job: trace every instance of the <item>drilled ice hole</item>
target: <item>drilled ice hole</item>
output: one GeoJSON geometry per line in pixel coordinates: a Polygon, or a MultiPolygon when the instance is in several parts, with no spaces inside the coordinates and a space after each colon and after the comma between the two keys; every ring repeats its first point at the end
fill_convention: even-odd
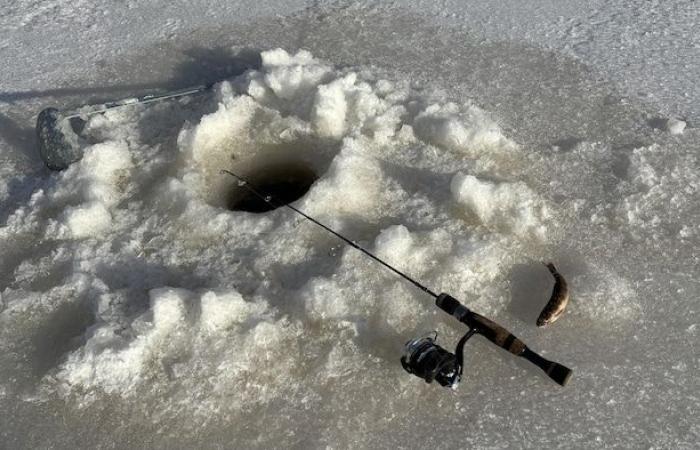
{"type": "Polygon", "coordinates": [[[233,211],[242,211],[256,213],[264,213],[275,209],[280,206],[293,202],[303,197],[309,190],[318,177],[311,167],[301,162],[290,162],[264,166],[244,174],[253,189],[268,198],[269,203],[256,195],[244,186],[233,184],[228,196],[226,203],[227,208],[233,211]]]}

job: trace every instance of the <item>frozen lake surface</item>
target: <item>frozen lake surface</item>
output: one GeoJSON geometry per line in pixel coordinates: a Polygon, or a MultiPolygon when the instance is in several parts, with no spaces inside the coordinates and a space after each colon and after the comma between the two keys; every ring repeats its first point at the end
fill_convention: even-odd
{"type": "Polygon", "coordinates": [[[699,441],[698,322],[700,214],[698,147],[700,39],[696,30],[698,7],[692,2],[628,2],[614,7],[598,1],[583,10],[573,2],[536,2],[527,10],[517,2],[397,2],[380,8],[369,2],[285,2],[274,7],[246,1],[212,6],[195,3],[20,2],[0,12],[0,54],[5,62],[0,101],[0,440],[5,448],[457,448],[696,448],[699,441]],[[260,214],[231,210],[244,196],[224,168],[252,177],[296,176],[313,184],[296,206],[339,230],[436,291],[445,291],[511,330],[535,350],[574,369],[572,383],[562,389],[531,366],[475,337],[467,346],[465,376],[458,390],[449,391],[406,374],[398,361],[405,341],[438,329],[441,344],[451,350],[465,329],[435,308],[431,298],[284,208],[260,214]],[[37,112],[50,105],[66,109],[132,95],[220,80],[210,93],[189,99],[120,109],[91,117],[81,129],[84,158],[63,172],[48,172],[37,155],[33,127],[37,112]],[[547,328],[536,328],[535,320],[549,296],[552,280],[541,261],[553,261],[569,282],[572,299],[564,316],[547,328]]]}

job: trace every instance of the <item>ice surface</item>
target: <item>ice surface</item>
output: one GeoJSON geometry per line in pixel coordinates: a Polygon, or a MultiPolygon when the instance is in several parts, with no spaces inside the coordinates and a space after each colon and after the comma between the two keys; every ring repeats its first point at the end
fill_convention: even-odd
{"type": "MultiPolygon", "coordinates": [[[[3,106],[0,181],[0,437],[4,447],[237,448],[441,448],[598,447],[692,448],[698,441],[697,316],[699,227],[697,129],[690,125],[677,136],[649,127],[649,118],[670,115],[623,98],[612,86],[591,81],[589,69],[559,55],[508,42],[491,42],[399,11],[360,4],[313,8],[299,15],[193,33],[189,44],[269,47],[242,70],[227,70],[242,58],[227,50],[214,58],[226,79],[208,96],[118,110],[90,118],[83,128],[85,157],[62,173],[44,171],[17,119],[42,109],[45,98],[20,97],[16,106],[3,106]],[[433,307],[430,298],[287,209],[256,215],[226,209],[238,186],[221,168],[252,175],[279,164],[309,167],[320,177],[296,204],[436,290],[450,292],[475,310],[500,321],[539,352],[574,369],[572,384],[562,390],[535,370],[477,338],[467,346],[465,380],[457,391],[441,390],[403,372],[398,361],[404,341],[437,329],[440,343],[450,349],[464,329],[433,307]],[[542,262],[552,260],[569,281],[573,296],[565,315],[549,329],[537,330],[533,322],[547,299],[553,282],[542,262]]],[[[177,42],[148,48],[141,48],[95,75],[78,63],[67,78],[148,83],[153,73],[181,72],[173,81],[209,76],[210,53],[198,49],[198,61],[188,66],[177,42]]],[[[59,100],[68,108],[85,101],[90,92],[59,100]]],[[[48,13],[34,8],[28,23],[44,24],[48,13]]],[[[171,33],[184,23],[168,19],[156,32],[171,33]]],[[[89,49],[116,49],[108,35],[89,49]]],[[[53,86],[64,76],[46,72],[53,86]]],[[[18,63],[7,79],[21,73],[18,63]]]]}

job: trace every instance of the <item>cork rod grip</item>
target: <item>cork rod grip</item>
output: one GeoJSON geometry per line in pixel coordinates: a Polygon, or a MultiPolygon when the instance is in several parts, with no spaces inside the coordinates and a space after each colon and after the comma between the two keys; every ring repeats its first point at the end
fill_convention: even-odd
{"type": "Polygon", "coordinates": [[[502,326],[487,318],[470,310],[448,294],[442,293],[436,299],[436,305],[443,310],[485,337],[498,346],[517,356],[524,358],[541,368],[551,379],[563,386],[568,382],[573,372],[563,365],[547,360],[531,350],[519,339],[502,326]]]}

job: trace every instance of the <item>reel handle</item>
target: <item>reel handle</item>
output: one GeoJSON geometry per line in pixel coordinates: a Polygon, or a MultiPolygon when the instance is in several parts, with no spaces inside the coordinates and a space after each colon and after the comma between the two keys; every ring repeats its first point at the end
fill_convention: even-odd
{"type": "Polygon", "coordinates": [[[485,337],[498,346],[515,355],[526,359],[539,367],[553,380],[563,386],[567,384],[572,375],[572,371],[563,365],[547,360],[529,349],[523,341],[495,322],[470,310],[448,294],[442,293],[436,297],[436,305],[441,309],[485,337]]]}

